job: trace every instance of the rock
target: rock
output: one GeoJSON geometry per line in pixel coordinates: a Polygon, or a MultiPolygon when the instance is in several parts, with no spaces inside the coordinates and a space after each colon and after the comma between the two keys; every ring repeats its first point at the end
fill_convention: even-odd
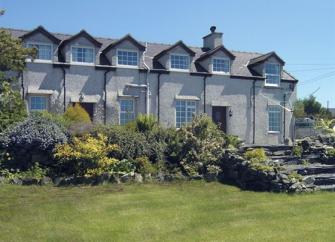
{"type": "Polygon", "coordinates": [[[203,176],[199,174],[198,174],[191,176],[190,179],[193,180],[202,180],[203,178],[203,176]]]}
{"type": "Polygon", "coordinates": [[[4,184],[6,180],[6,178],[1,176],[0,177],[0,184],[4,184]]]}
{"type": "Polygon", "coordinates": [[[301,145],[304,151],[308,151],[309,150],[311,146],[311,142],[312,142],[310,138],[308,137],[306,138],[303,140],[302,139],[301,145]]]}
{"type": "Polygon", "coordinates": [[[217,179],[217,174],[215,173],[208,173],[204,175],[204,177],[205,181],[210,182],[216,181],[217,179]]]}
{"type": "Polygon", "coordinates": [[[12,178],[9,183],[11,184],[18,185],[22,185],[22,180],[19,178],[12,178]]]}
{"type": "Polygon", "coordinates": [[[309,177],[305,177],[303,180],[303,181],[306,185],[310,185],[314,184],[315,180],[315,178],[310,176],[309,177]]]}
{"type": "Polygon", "coordinates": [[[165,177],[163,173],[161,172],[160,171],[157,175],[157,177],[156,177],[159,182],[164,182],[164,177],[165,177]]]}
{"type": "Polygon", "coordinates": [[[124,183],[129,182],[133,180],[134,174],[130,173],[123,175],[120,177],[120,181],[124,183]]]}
{"type": "Polygon", "coordinates": [[[96,177],[95,182],[94,184],[97,185],[101,184],[105,184],[109,183],[111,178],[111,174],[106,172],[107,173],[102,173],[102,174],[96,177]]]}
{"type": "Polygon", "coordinates": [[[135,173],[134,177],[134,181],[137,183],[142,183],[143,181],[143,176],[141,174],[137,173],[135,173]]]}
{"type": "Polygon", "coordinates": [[[61,177],[57,177],[53,179],[53,182],[55,186],[59,186],[62,182],[63,178],[61,177]]]}
{"type": "Polygon", "coordinates": [[[43,177],[40,181],[40,185],[45,185],[52,184],[52,179],[49,177],[43,177]]]}
{"type": "Polygon", "coordinates": [[[152,179],[152,175],[150,174],[145,174],[144,176],[144,180],[147,181],[151,181],[152,179]]]}
{"type": "Polygon", "coordinates": [[[120,184],[121,183],[119,175],[115,174],[111,175],[109,182],[110,180],[111,183],[115,183],[120,184]]]}
{"type": "Polygon", "coordinates": [[[35,178],[23,178],[22,181],[22,185],[39,185],[39,180],[35,178]]]}

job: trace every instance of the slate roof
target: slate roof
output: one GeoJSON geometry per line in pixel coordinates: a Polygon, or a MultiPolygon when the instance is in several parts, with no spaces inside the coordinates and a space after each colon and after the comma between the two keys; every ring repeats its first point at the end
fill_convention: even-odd
{"type": "MultiPolygon", "coordinates": [[[[248,66],[251,60],[253,62],[262,60],[264,58],[268,58],[268,54],[274,55],[276,53],[272,52],[265,54],[251,52],[247,52],[228,50],[236,58],[232,62],[231,75],[235,76],[239,76],[249,78],[255,77],[255,74],[248,66]]],[[[160,64],[154,63],[154,57],[160,53],[165,51],[166,49],[171,48],[172,44],[150,43],[143,42],[139,41],[139,43],[147,47],[145,58],[145,62],[150,69],[164,69],[160,64]]],[[[195,53],[194,60],[191,65],[191,72],[205,72],[205,70],[195,61],[206,53],[206,52],[203,48],[199,47],[187,47],[195,53]]],[[[104,50],[107,47],[120,39],[103,38],[99,37],[94,37],[97,41],[101,43],[100,51],[104,50]]],[[[10,32],[12,36],[18,38],[31,31],[17,29],[5,28],[0,28],[10,32]]],[[[298,80],[287,71],[283,70],[282,75],[282,80],[297,82],[298,80]]],[[[72,37],[73,35],[57,33],[52,33],[55,37],[61,40],[65,40],[72,37]]]]}

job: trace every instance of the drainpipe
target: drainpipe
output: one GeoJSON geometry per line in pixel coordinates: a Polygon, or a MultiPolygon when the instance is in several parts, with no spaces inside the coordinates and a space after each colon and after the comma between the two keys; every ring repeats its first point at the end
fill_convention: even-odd
{"type": "Polygon", "coordinates": [[[157,120],[159,124],[160,116],[160,77],[162,73],[158,73],[157,78],[157,120]]]}
{"type": "Polygon", "coordinates": [[[256,98],[256,81],[258,80],[254,80],[253,83],[253,88],[252,86],[253,90],[253,142],[251,143],[255,144],[255,134],[256,120],[255,116],[256,110],[256,102],[255,104],[256,98]]]}
{"type": "Polygon", "coordinates": [[[150,96],[149,79],[148,81],[150,70],[149,66],[145,63],[145,54],[147,50],[147,43],[146,41],[146,46],[145,51],[144,51],[142,56],[143,60],[143,63],[147,70],[146,75],[146,114],[149,115],[150,113],[150,105],[149,100],[150,96]]]}
{"type": "Polygon", "coordinates": [[[208,76],[206,74],[203,78],[203,83],[204,97],[204,102],[203,103],[204,107],[203,110],[205,114],[206,112],[206,80],[208,76]]]}
{"type": "MultiPolygon", "coordinates": [[[[283,120],[284,118],[283,123],[283,140],[285,144],[286,134],[286,111],[284,108],[284,111],[283,120]]],[[[286,93],[284,93],[283,98],[283,106],[286,107],[286,93]]]]}
{"type": "Polygon", "coordinates": [[[23,75],[23,71],[20,73],[21,77],[21,84],[22,96],[22,100],[25,100],[25,95],[24,82],[23,75]]]}
{"type": "Polygon", "coordinates": [[[64,98],[63,102],[64,108],[64,113],[66,110],[66,72],[64,67],[61,67],[63,74],[63,86],[64,98]]]}
{"type": "Polygon", "coordinates": [[[112,70],[108,70],[104,72],[104,124],[108,123],[107,122],[107,74],[112,70]]]}

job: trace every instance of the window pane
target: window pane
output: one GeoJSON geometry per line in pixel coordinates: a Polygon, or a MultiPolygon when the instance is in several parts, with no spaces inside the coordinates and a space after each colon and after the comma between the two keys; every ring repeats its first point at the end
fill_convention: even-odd
{"type": "Polygon", "coordinates": [[[230,61],[227,59],[213,59],[213,71],[216,72],[222,72],[229,73],[230,71],[230,61]]]}
{"type": "Polygon", "coordinates": [[[36,59],[43,60],[52,60],[52,58],[51,45],[45,44],[28,44],[28,48],[35,48],[37,50],[37,54],[36,59]]]}
{"type": "Polygon", "coordinates": [[[39,111],[46,110],[47,108],[47,98],[43,96],[31,96],[30,99],[30,110],[35,111],[39,111]]]}
{"type": "Polygon", "coordinates": [[[126,124],[131,121],[134,120],[135,116],[134,107],[134,101],[131,99],[125,99],[120,101],[120,124],[122,125],[126,124]]]}
{"type": "Polygon", "coordinates": [[[130,51],[118,50],[118,65],[126,65],[137,66],[138,64],[138,53],[134,51],[130,51]]]}
{"type": "Polygon", "coordinates": [[[176,69],[189,69],[189,58],[188,56],[180,55],[171,55],[171,68],[176,69]]]}
{"type": "Polygon", "coordinates": [[[92,48],[78,47],[72,47],[72,60],[73,62],[90,63],[94,63],[94,57],[93,50],[92,48]]]}
{"type": "Polygon", "coordinates": [[[269,127],[269,131],[271,131],[280,132],[281,128],[281,115],[282,117],[281,111],[281,107],[278,105],[270,105],[268,108],[269,127]]]}
{"type": "Polygon", "coordinates": [[[265,66],[265,75],[266,79],[265,82],[266,84],[275,85],[279,85],[280,83],[280,66],[278,64],[274,64],[268,63],[265,66]]]}
{"type": "Polygon", "coordinates": [[[193,116],[196,112],[196,102],[194,101],[177,100],[176,103],[176,127],[179,128],[185,124],[192,122],[193,116]]]}

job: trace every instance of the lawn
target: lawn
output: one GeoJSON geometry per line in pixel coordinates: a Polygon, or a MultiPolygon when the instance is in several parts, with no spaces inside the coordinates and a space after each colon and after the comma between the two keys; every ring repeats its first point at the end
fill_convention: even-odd
{"type": "Polygon", "coordinates": [[[153,184],[111,185],[92,187],[70,187],[66,188],[4,185],[0,186],[0,241],[286,241],[335,241],[335,193],[321,193],[294,195],[241,191],[237,188],[217,183],[193,182],[171,184],[153,184]]]}

